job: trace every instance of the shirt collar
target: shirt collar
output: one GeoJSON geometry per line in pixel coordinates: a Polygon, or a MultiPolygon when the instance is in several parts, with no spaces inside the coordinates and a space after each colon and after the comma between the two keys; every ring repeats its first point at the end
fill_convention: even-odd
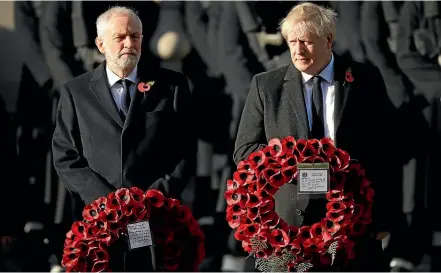
{"type": "MultiPolygon", "coordinates": [[[[110,87],[112,87],[117,81],[121,79],[120,77],[116,75],[113,71],[110,70],[108,66],[106,66],[106,71],[109,84],[110,87]]],[[[137,65],[133,70],[125,79],[127,79],[134,83],[136,83],[137,73],[137,65]]]]}
{"type": "MultiPolygon", "coordinates": [[[[331,58],[331,59],[329,63],[321,73],[319,73],[320,76],[329,83],[333,83],[334,81],[334,57],[332,53],[331,58]]],[[[309,81],[315,75],[310,75],[303,72],[301,72],[302,76],[303,83],[305,83],[309,81]]]]}

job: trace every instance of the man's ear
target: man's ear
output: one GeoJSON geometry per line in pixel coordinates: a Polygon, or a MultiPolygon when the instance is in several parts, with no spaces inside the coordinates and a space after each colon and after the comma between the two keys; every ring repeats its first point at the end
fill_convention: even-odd
{"type": "Polygon", "coordinates": [[[103,54],[105,54],[104,42],[103,42],[102,38],[98,37],[96,37],[95,42],[96,45],[99,51],[103,54]]]}
{"type": "Polygon", "coordinates": [[[334,38],[332,33],[330,33],[327,38],[327,46],[330,50],[331,49],[333,44],[333,40],[334,38]]]}

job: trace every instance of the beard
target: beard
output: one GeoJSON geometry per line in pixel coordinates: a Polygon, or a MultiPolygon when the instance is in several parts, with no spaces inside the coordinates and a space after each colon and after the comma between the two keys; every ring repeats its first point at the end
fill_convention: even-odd
{"type": "Polygon", "coordinates": [[[123,70],[129,69],[135,67],[139,61],[141,54],[139,53],[135,50],[131,50],[129,51],[123,51],[119,53],[115,56],[115,55],[108,54],[106,57],[106,61],[112,66],[115,66],[123,70]]]}

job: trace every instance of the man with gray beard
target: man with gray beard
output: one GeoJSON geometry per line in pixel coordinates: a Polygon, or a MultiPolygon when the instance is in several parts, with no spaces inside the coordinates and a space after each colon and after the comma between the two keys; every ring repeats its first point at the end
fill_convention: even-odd
{"type": "MultiPolygon", "coordinates": [[[[60,101],[58,107],[55,132],[53,138],[53,155],[55,168],[61,180],[70,191],[78,194],[87,204],[120,188],[136,186],[145,191],[154,188],[163,192],[166,196],[179,198],[193,170],[194,159],[196,154],[196,143],[191,114],[191,96],[187,80],[183,74],[165,69],[151,69],[137,64],[141,58],[142,24],[139,18],[133,10],[123,7],[113,7],[99,16],[96,23],[97,31],[96,46],[107,59],[99,67],[72,80],[65,83],[60,89],[60,101]]],[[[117,271],[151,271],[151,264],[142,252],[128,254],[125,262],[114,259],[117,264],[111,267],[117,271]]]]}
{"type": "MultiPolygon", "coordinates": [[[[55,168],[61,180],[70,191],[78,194],[87,204],[122,187],[138,187],[145,191],[153,188],[162,191],[166,196],[179,198],[193,170],[194,159],[196,154],[196,143],[191,114],[191,95],[186,77],[180,73],[164,69],[152,69],[138,64],[141,56],[142,32],[141,20],[133,10],[123,7],[113,7],[99,16],[96,23],[97,31],[96,46],[107,59],[99,67],[72,80],[65,83],[60,89],[60,99],[58,107],[55,131],[53,137],[53,155],[55,168]]],[[[127,257],[124,268],[112,266],[115,271],[151,271],[146,258],[136,259],[132,254],[127,257]]]]}

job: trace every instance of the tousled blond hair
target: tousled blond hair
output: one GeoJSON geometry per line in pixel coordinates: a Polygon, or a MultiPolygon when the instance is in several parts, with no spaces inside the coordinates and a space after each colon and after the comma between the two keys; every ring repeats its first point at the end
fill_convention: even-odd
{"type": "Polygon", "coordinates": [[[98,37],[102,37],[107,29],[110,20],[113,16],[120,15],[125,15],[130,16],[136,19],[141,27],[141,32],[142,30],[142,23],[136,11],[130,8],[125,7],[121,6],[115,6],[110,8],[99,16],[96,21],[96,25],[97,35],[98,37]]]}
{"type": "Polygon", "coordinates": [[[287,34],[292,31],[299,33],[314,33],[319,37],[324,38],[331,34],[335,37],[335,27],[337,19],[337,13],[332,9],[323,7],[313,3],[306,2],[293,7],[286,17],[280,22],[279,29],[283,37],[287,40],[287,34]]]}

